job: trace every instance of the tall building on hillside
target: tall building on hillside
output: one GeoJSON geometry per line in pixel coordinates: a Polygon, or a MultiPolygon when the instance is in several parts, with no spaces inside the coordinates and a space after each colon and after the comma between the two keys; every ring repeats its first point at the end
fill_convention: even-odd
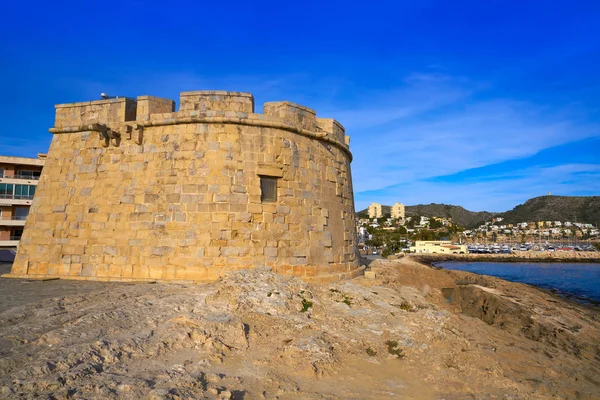
{"type": "Polygon", "coordinates": [[[368,207],[368,212],[369,218],[381,218],[382,216],[382,205],[374,202],[368,207]]]}
{"type": "Polygon", "coordinates": [[[405,217],[405,208],[404,204],[396,202],[392,207],[391,210],[391,217],[395,219],[404,219],[405,217]]]}
{"type": "Polygon", "coordinates": [[[22,235],[25,223],[45,160],[45,154],[39,154],[37,158],[30,158],[6,156],[0,156],[0,249],[7,249],[16,248],[22,235]]]}

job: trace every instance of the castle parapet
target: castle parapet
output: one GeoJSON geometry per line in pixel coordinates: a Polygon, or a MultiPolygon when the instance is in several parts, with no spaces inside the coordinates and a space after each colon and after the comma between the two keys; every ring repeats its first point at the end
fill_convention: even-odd
{"type": "Polygon", "coordinates": [[[122,128],[123,123],[137,122],[137,129],[149,126],[191,122],[190,118],[229,118],[228,122],[254,125],[282,123],[301,134],[313,134],[342,147],[349,154],[349,137],[345,135],[344,127],[334,119],[326,118],[317,118],[315,110],[289,101],[268,102],[264,104],[263,114],[254,114],[254,97],[251,93],[220,91],[192,91],[181,93],[179,110],[175,112],[176,106],[174,100],[151,96],[140,96],[135,99],[126,97],[56,105],[56,114],[55,127],[50,130],[54,133],[61,133],[90,130],[110,134],[104,136],[104,145],[108,145],[108,138],[126,135],[129,139],[132,126],[122,128]]]}
{"type": "Polygon", "coordinates": [[[95,124],[106,124],[119,123],[136,120],[137,102],[135,99],[127,98],[116,98],[103,100],[73,103],[63,104],[56,105],[55,128],[77,127],[95,124]]]}
{"type": "Polygon", "coordinates": [[[136,119],[140,121],[149,121],[152,114],[170,113],[175,111],[175,103],[173,100],[151,96],[137,96],[137,115],[136,119]]]}
{"type": "Polygon", "coordinates": [[[316,112],[310,108],[302,106],[298,104],[286,101],[280,102],[268,102],[264,104],[263,113],[267,116],[273,117],[287,124],[314,132],[317,124],[316,119],[316,112]]]}
{"type": "Polygon", "coordinates": [[[339,122],[334,119],[326,118],[317,118],[316,120],[318,129],[322,132],[326,133],[329,137],[340,143],[345,143],[343,144],[349,145],[349,136],[347,143],[345,137],[345,130],[343,126],[339,122]]]}
{"type": "Polygon", "coordinates": [[[191,91],[180,93],[180,104],[179,111],[198,111],[202,112],[211,111],[230,111],[247,113],[249,114],[254,112],[254,99],[253,94],[241,92],[213,91],[191,91]]]}

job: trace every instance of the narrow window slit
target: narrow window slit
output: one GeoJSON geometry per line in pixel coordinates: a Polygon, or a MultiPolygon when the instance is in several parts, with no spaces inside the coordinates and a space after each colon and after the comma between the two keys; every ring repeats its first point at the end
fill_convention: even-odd
{"type": "Polygon", "coordinates": [[[277,202],[277,178],[268,176],[260,176],[261,198],[261,202],[265,203],[266,202],[277,202]]]}

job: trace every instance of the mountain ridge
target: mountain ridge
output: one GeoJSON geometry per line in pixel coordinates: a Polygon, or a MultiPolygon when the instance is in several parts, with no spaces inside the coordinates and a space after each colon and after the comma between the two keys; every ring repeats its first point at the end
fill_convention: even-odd
{"type": "Polygon", "coordinates": [[[505,212],[500,215],[504,218],[504,222],[509,223],[525,222],[524,218],[527,216],[527,221],[565,221],[596,224],[600,223],[600,196],[559,196],[550,195],[532,198],[522,204],[518,205],[511,210],[505,212]]]}
{"type": "MultiPolygon", "coordinates": [[[[596,224],[600,223],[600,196],[562,196],[546,195],[532,198],[510,210],[504,212],[470,211],[461,206],[434,203],[405,206],[406,216],[419,216],[451,218],[455,222],[467,228],[474,227],[494,217],[502,217],[505,223],[512,223],[538,221],[566,221],[596,224]]],[[[382,206],[382,211],[384,215],[390,212],[391,206],[382,206]]],[[[357,214],[368,213],[368,208],[358,212],[357,214]]]]}

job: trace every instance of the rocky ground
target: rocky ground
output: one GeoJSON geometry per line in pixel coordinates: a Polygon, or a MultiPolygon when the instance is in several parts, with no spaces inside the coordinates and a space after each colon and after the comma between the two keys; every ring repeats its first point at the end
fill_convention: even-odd
{"type": "Polygon", "coordinates": [[[206,398],[254,399],[259,398],[345,399],[380,398],[434,399],[591,399],[600,397],[600,313],[526,286],[464,272],[435,270],[406,258],[398,261],[375,261],[370,265],[371,277],[327,285],[307,284],[295,278],[279,276],[266,269],[236,272],[216,283],[204,285],[88,283],[56,281],[42,282],[2,280],[0,290],[11,301],[0,310],[0,398],[163,399],[206,398]],[[63,288],[68,295],[45,299],[46,292],[55,293],[63,288]]]}

